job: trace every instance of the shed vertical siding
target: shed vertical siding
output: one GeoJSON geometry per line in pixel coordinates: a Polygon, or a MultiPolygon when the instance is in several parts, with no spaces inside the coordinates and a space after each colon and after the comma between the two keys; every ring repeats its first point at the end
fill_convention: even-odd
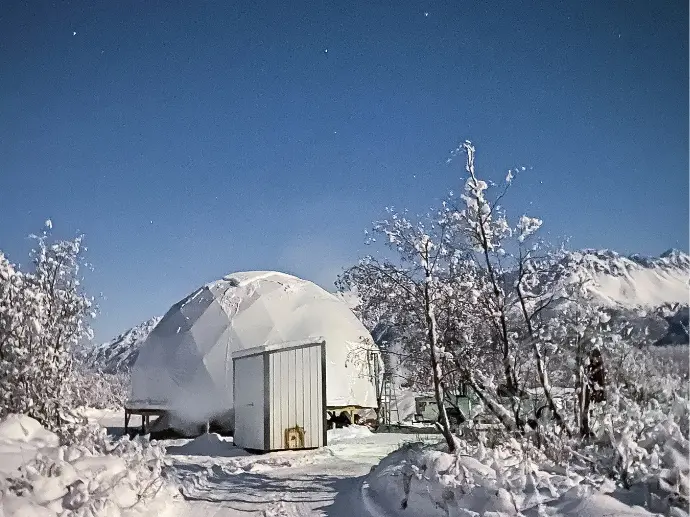
{"type": "Polygon", "coordinates": [[[294,364],[293,377],[293,384],[295,396],[295,408],[294,412],[295,418],[295,425],[305,428],[305,443],[306,441],[306,434],[307,430],[305,425],[308,421],[305,417],[305,405],[309,404],[304,391],[304,378],[312,374],[303,362],[303,356],[304,348],[300,348],[293,351],[294,364]]]}
{"type": "Polygon", "coordinates": [[[286,449],[288,445],[285,441],[285,430],[297,426],[304,428],[304,447],[309,448],[323,446],[323,405],[321,360],[322,346],[316,345],[272,352],[269,355],[270,397],[270,445],[271,449],[286,449]]]}
{"type": "Polygon", "coordinates": [[[321,429],[321,433],[319,441],[322,445],[326,445],[326,415],[325,411],[326,405],[326,363],[325,346],[323,345],[318,348],[318,358],[316,368],[320,368],[322,373],[323,374],[317,376],[317,387],[318,396],[314,399],[318,401],[318,407],[322,408],[321,413],[321,417],[318,421],[321,429]]]}
{"type": "Polygon", "coordinates": [[[233,358],[235,388],[236,444],[246,448],[259,448],[263,450],[278,450],[287,449],[289,445],[285,439],[286,430],[299,426],[304,432],[303,448],[316,448],[326,444],[325,423],[325,347],[323,343],[314,343],[261,351],[254,354],[233,358]]]}
{"type": "Polygon", "coordinates": [[[283,414],[283,404],[282,400],[283,396],[281,379],[283,378],[283,354],[274,353],[269,355],[269,361],[271,365],[270,373],[271,399],[270,424],[271,432],[270,449],[283,449],[281,434],[281,426],[283,414]]]}
{"type": "Polygon", "coordinates": [[[325,372],[321,372],[321,357],[323,353],[323,347],[318,346],[308,348],[308,358],[307,362],[310,373],[308,377],[308,400],[310,400],[309,439],[311,448],[326,445],[322,441],[324,421],[325,416],[324,411],[325,407],[322,398],[322,390],[320,386],[325,372]]]}
{"type": "Polygon", "coordinates": [[[311,347],[304,350],[304,365],[309,374],[304,377],[304,388],[305,398],[308,402],[306,410],[307,414],[307,418],[305,424],[305,447],[316,447],[319,445],[316,439],[318,436],[318,429],[314,429],[314,405],[313,398],[314,392],[313,385],[318,373],[314,368],[314,355],[317,347],[311,347]]]}

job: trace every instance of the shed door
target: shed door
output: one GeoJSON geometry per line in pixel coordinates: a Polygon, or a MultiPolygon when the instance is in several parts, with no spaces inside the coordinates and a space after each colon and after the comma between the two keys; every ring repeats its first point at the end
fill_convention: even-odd
{"type": "Polygon", "coordinates": [[[264,359],[262,355],[239,358],[235,362],[234,396],[235,404],[235,431],[234,440],[236,445],[244,448],[264,450],[264,359]]]}

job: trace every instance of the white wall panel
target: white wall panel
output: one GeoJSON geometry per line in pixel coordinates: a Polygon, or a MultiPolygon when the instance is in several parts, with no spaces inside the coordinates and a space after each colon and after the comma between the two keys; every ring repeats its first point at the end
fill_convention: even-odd
{"type": "MultiPolygon", "coordinates": [[[[233,358],[236,370],[235,397],[236,402],[254,397],[244,394],[245,384],[253,386],[252,390],[266,395],[265,404],[260,406],[255,403],[249,406],[254,409],[254,414],[249,416],[250,410],[236,412],[235,426],[242,434],[250,426],[264,438],[264,450],[280,450],[290,448],[285,439],[286,430],[298,427],[304,430],[303,448],[313,448],[325,445],[324,428],[325,411],[324,388],[324,378],[326,371],[324,343],[309,343],[292,346],[288,344],[283,348],[274,346],[269,349],[259,347],[256,352],[251,351],[239,352],[233,358]],[[243,363],[249,359],[262,358],[261,364],[266,364],[267,370],[260,374],[255,371],[256,378],[250,380],[240,373],[243,363]],[[257,389],[256,382],[260,381],[263,385],[257,389]],[[242,423],[242,418],[247,418],[249,423],[242,423]]],[[[245,436],[241,434],[235,438],[237,445],[247,448],[245,436]]]]}

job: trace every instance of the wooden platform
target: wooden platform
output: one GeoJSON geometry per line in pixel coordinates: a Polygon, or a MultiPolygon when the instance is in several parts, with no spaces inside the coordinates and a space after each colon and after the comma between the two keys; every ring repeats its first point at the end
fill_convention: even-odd
{"type": "Polygon", "coordinates": [[[141,415],[141,434],[148,434],[150,427],[150,417],[153,416],[160,417],[166,414],[170,410],[165,403],[154,401],[126,401],[124,405],[125,414],[124,421],[124,430],[125,434],[130,434],[130,422],[132,415],[141,415]]]}

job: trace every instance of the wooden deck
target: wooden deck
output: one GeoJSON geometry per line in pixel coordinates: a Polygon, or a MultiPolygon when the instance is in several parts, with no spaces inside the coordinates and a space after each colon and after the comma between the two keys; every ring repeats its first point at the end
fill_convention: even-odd
{"type": "Polygon", "coordinates": [[[148,434],[150,427],[150,416],[160,417],[166,414],[169,410],[168,406],[164,403],[157,401],[126,401],[124,405],[125,414],[124,421],[124,430],[125,434],[130,434],[130,423],[132,415],[141,415],[141,434],[148,434]]]}

